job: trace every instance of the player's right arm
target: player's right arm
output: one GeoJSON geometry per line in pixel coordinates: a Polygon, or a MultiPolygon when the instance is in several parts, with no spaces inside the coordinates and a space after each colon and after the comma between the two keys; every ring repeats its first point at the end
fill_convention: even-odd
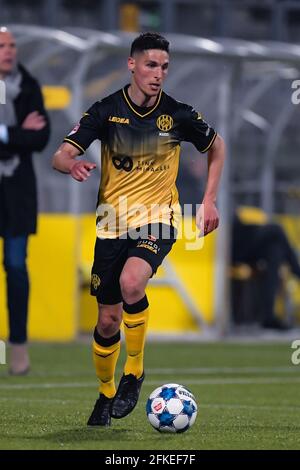
{"type": "Polygon", "coordinates": [[[86,181],[90,174],[90,171],[96,168],[96,164],[83,159],[77,159],[77,157],[83,155],[91,143],[97,139],[101,140],[104,129],[104,123],[106,122],[105,107],[100,102],[96,102],[86,113],[84,113],[80,121],[64,139],[64,141],[55,153],[53,157],[52,164],[53,168],[63,173],[70,174],[76,181],[86,181]]]}
{"type": "Polygon", "coordinates": [[[55,153],[53,157],[52,164],[53,168],[63,173],[70,174],[75,180],[80,181],[86,181],[90,174],[90,171],[96,168],[96,164],[90,162],[86,160],[75,160],[81,153],[81,151],[73,145],[65,141],[58,149],[55,153]]]}

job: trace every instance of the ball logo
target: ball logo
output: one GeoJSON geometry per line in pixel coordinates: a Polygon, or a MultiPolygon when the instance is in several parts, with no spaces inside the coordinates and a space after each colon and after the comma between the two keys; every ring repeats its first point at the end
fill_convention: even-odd
{"type": "Polygon", "coordinates": [[[167,115],[162,115],[158,117],[156,123],[158,128],[162,131],[166,132],[170,130],[173,126],[173,120],[171,116],[167,115]]]}
{"type": "Polygon", "coordinates": [[[193,395],[193,394],[182,385],[169,383],[171,384],[165,384],[155,389],[150,395],[147,401],[146,407],[146,411],[149,422],[156,431],[169,433],[181,433],[185,432],[193,426],[197,416],[197,404],[193,395]]]}
{"type": "Polygon", "coordinates": [[[156,403],[153,407],[156,412],[159,412],[162,408],[162,403],[160,402],[158,403],[156,403]]]}

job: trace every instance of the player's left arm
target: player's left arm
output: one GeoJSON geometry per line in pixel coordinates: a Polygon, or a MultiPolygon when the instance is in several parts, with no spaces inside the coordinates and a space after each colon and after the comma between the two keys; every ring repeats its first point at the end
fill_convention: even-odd
{"type": "Polygon", "coordinates": [[[196,216],[196,222],[197,226],[200,230],[200,235],[206,235],[216,229],[219,224],[219,214],[216,205],[217,193],[218,189],[225,157],[225,144],[223,138],[219,135],[217,135],[208,151],[208,174],[204,197],[202,202],[202,206],[198,209],[196,216]]]}

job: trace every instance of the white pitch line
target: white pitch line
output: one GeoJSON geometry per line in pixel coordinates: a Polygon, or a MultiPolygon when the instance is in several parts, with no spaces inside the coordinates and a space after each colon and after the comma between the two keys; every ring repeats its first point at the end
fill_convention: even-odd
{"type": "MultiPolygon", "coordinates": [[[[184,375],[203,375],[226,374],[255,374],[278,373],[300,373],[300,368],[294,365],[289,366],[263,367],[245,366],[247,367],[207,367],[185,368],[147,368],[146,371],[147,376],[154,375],[171,375],[176,374],[177,376],[184,375]]],[[[78,371],[74,372],[70,371],[61,371],[57,372],[53,371],[38,372],[32,371],[32,377],[72,377],[77,376],[84,377],[91,376],[94,372],[78,371]]],[[[118,374],[122,373],[121,368],[115,372],[118,374]]]]}
{"type": "MultiPolygon", "coordinates": [[[[196,379],[188,380],[188,385],[233,385],[238,384],[242,385],[255,384],[281,384],[283,385],[300,383],[300,377],[283,378],[281,377],[267,377],[263,378],[259,377],[258,378],[252,377],[254,378],[245,378],[203,379],[196,379]]],[[[94,387],[98,384],[95,380],[94,382],[89,382],[51,383],[34,383],[12,384],[4,384],[0,385],[0,390],[16,390],[39,389],[49,389],[72,388],[83,388],[94,387]]],[[[162,385],[162,382],[157,380],[149,380],[145,382],[145,386],[162,385]]]]}
{"type": "Polygon", "coordinates": [[[78,383],[80,382],[68,383],[35,383],[13,384],[6,384],[0,385],[0,390],[12,390],[16,389],[16,390],[39,389],[48,389],[71,388],[82,388],[93,387],[97,386],[97,382],[96,380],[93,382],[86,382],[78,383]]]}
{"type": "MultiPolygon", "coordinates": [[[[267,410],[281,410],[295,412],[293,411],[300,412],[300,406],[294,406],[278,404],[279,405],[249,405],[235,404],[213,403],[200,403],[199,410],[203,408],[207,408],[208,409],[213,408],[220,409],[218,408],[227,409],[242,409],[267,410]]],[[[72,399],[63,400],[48,398],[43,399],[29,398],[0,397],[1,402],[27,403],[40,404],[47,406],[50,404],[63,406],[70,404],[74,404],[78,402],[78,400],[72,399]]],[[[80,400],[81,404],[88,405],[92,404],[90,400],[80,400]]]]}
{"type": "MultiPolygon", "coordinates": [[[[213,379],[196,379],[188,380],[188,384],[195,385],[214,385],[241,384],[281,384],[296,383],[300,383],[300,377],[293,377],[289,378],[275,377],[258,378],[252,377],[254,378],[229,378],[217,379],[219,378],[213,379]]],[[[155,385],[161,383],[157,381],[153,381],[149,380],[151,381],[147,381],[147,385],[155,385]]]]}
{"type": "Polygon", "coordinates": [[[148,373],[160,375],[161,374],[169,374],[186,375],[201,374],[206,375],[223,373],[234,374],[246,374],[251,373],[264,374],[268,372],[281,372],[285,373],[296,372],[300,373],[300,369],[295,366],[291,365],[292,366],[270,367],[218,367],[209,367],[187,368],[182,369],[180,368],[153,368],[147,369],[148,373]]]}
{"type": "Polygon", "coordinates": [[[299,412],[300,410],[300,406],[293,406],[278,404],[280,405],[250,405],[228,404],[204,404],[200,403],[199,408],[199,409],[204,408],[209,408],[240,409],[244,409],[265,410],[281,410],[281,409],[286,411],[290,410],[291,411],[295,411],[299,412]]]}
{"type": "Polygon", "coordinates": [[[63,406],[69,403],[77,403],[78,401],[74,399],[70,399],[64,400],[66,399],[45,398],[39,398],[41,399],[35,398],[30,398],[10,397],[0,397],[0,402],[29,403],[33,403],[50,404],[48,403],[54,404],[58,404],[62,406],[63,406]]]}

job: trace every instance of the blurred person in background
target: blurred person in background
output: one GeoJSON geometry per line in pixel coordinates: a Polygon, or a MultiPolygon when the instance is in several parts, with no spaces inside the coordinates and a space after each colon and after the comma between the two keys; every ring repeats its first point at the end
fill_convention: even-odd
{"type": "Polygon", "coordinates": [[[0,27],[0,79],[5,85],[5,103],[0,105],[0,235],[3,239],[4,254],[3,258],[6,275],[7,291],[7,301],[9,316],[9,340],[11,345],[10,349],[9,372],[14,375],[24,375],[29,371],[30,363],[27,345],[27,328],[29,289],[29,281],[26,263],[28,236],[36,232],[37,222],[37,202],[36,181],[32,159],[32,151],[42,151],[46,145],[49,137],[49,122],[44,107],[41,90],[38,83],[23,66],[17,63],[17,49],[14,35],[5,27],[0,27]]]}
{"type": "Polygon", "coordinates": [[[100,382],[99,390],[100,394],[88,422],[91,426],[110,426],[112,417],[118,419],[127,416],[136,406],[144,377],[144,348],[149,311],[145,287],[171,249],[176,239],[176,219],[180,218],[180,209],[176,185],[181,141],[192,142],[200,153],[208,152],[208,177],[203,201],[204,207],[204,217],[201,210],[197,213],[197,225],[205,235],[218,228],[219,217],[215,202],[224,159],[225,149],[223,140],[202,118],[192,107],[177,101],[162,91],[163,82],[167,75],[169,62],[169,42],[157,33],[144,33],[133,41],[128,62],[128,68],[131,74],[131,82],[122,89],[96,103],[87,111],[53,156],[53,167],[80,182],[86,181],[96,165],[86,160],[75,158],[84,153],[91,143],[97,139],[101,140],[101,178],[97,214],[97,235],[91,283],[91,294],[96,296],[98,304],[98,321],[94,331],[93,354],[96,372],[100,382]],[[127,356],[123,373],[117,391],[115,387],[115,370],[120,350],[120,326],[123,319],[127,356]],[[105,215],[106,210],[116,216],[110,224],[105,215]],[[132,209],[138,205],[143,208],[141,212],[132,209]],[[120,205],[120,200],[126,198],[126,204],[120,205]],[[162,208],[153,212],[153,206],[162,208]]]}
{"type": "Polygon", "coordinates": [[[260,290],[261,311],[262,313],[261,324],[263,328],[267,328],[279,330],[287,330],[290,326],[285,320],[278,317],[275,312],[275,305],[276,297],[279,291],[281,280],[280,273],[280,269],[283,265],[287,265],[290,269],[292,274],[300,280],[300,265],[295,250],[291,245],[283,228],[278,224],[273,222],[269,222],[265,213],[259,209],[253,208],[240,207],[235,213],[232,229],[232,261],[233,265],[244,263],[249,265],[257,271],[262,288],[260,290]]]}

